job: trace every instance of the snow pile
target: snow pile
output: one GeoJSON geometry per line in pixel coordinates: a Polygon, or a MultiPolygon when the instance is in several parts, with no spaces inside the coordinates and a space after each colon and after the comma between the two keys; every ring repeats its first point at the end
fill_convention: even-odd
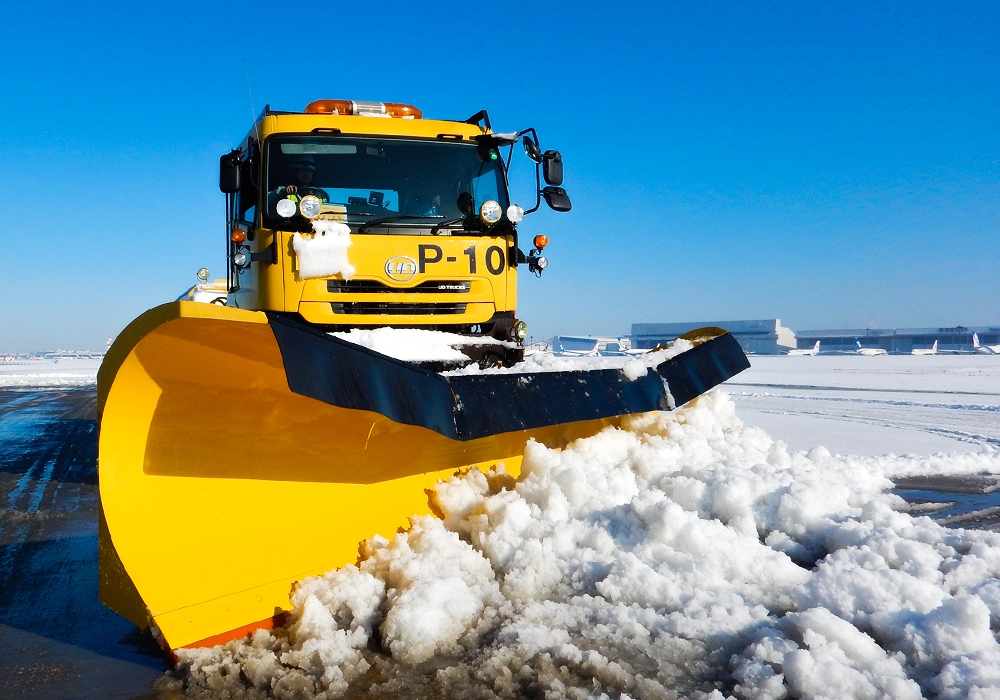
{"type": "MultiPolygon", "coordinates": [[[[939,467],[920,457],[837,457],[822,448],[796,453],[738,420],[728,395],[714,391],[677,413],[637,416],[558,452],[530,442],[516,483],[499,468],[471,471],[439,485],[431,499],[441,518],[414,518],[411,530],[388,541],[378,536],[366,542],[358,565],[304,581],[295,589],[293,621],[283,629],[212,649],[180,651],[181,668],[161,686],[193,697],[276,698],[335,698],[347,692],[387,697],[560,698],[921,698],[986,698],[1000,695],[1000,534],[943,528],[927,518],[908,515],[886,476],[939,467]]],[[[1000,471],[1000,452],[955,456],[956,469],[1000,471]]]]}
{"type": "Polygon", "coordinates": [[[0,363],[0,387],[65,387],[84,386],[96,384],[97,373],[101,363],[100,359],[85,359],[68,358],[57,360],[28,360],[21,363],[0,363]]]}
{"type": "Polygon", "coordinates": [[[456,362],[471,362],[470,358],[454,347],[473,344],[484,345],[513,346],[492,338],[470,337],[457,334],[427,330],[384,327],[369,330],[365,329],[353,329],[347,332],[334,332],[330,335],[400,360],[411,362],[433,361],[456,362]]]}
{"type": "Polygon", "coordinates": [[[313,235],[294,233],[292,239],[292,245],[298,261],[298,272],[301,279],[333,277],[339,274],[345,279],[350,279],[356,271],[348,259],[347,250],[352,244],[349,226],[340,222],[325,220],[313,220],[312,225],[315,233],[313,235]]]}
{"type": "Polygon", "coordinates": [[[574,357],[557,356],[549,352],[538,352],[527,355],[523,361],[512,367],[491,367],[483,369],[455,347],[465,345],[495,345],[516,348],[516,343],[502,341],[486,336],[469,336],[429,330],[384,327],[375,329],[355,329],[345,332],[334,332],[330,335],[400,360],[412,362],[435,361],[469,363],[462,367],[442,372],[446,376],[474,374],[515,374],[541,372],[582,371],[605,369],[619,369],[630,381],[644,376],[650,368],[693,347],[688,340],[677,340],[670,348],[635,356],[574,357]]]}
{"type": "Polygon", "coordinates": [[[441,373],[447,375],[480,374],[498,374],[570,371],[585,371],[605,369],[620,369],[629,380],[634,380],[646,374],[649,368],[653,368],[664,361],[691,349],[694,345],[688,340],[678,339],[668,348],[635,356],[560,356],[547,352],[537,352],[525,357],[524,361],[512,367],[480,368],[477,364],[441,373]]]}

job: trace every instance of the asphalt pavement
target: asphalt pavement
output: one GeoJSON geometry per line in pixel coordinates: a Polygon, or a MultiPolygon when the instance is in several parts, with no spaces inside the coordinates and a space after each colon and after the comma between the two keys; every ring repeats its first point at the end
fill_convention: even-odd
{"type": "Polygon", "coordinates": [[[98,602],[97,519],[98,514],[96,392],[93,386],[67,389],[0,389],[0,485],[7,498],[0,506],[0,698],[77,699],[123,699],[154,698],[150,684],[167,666],[166,657],[147,633],[143,633],[98,602]]]}

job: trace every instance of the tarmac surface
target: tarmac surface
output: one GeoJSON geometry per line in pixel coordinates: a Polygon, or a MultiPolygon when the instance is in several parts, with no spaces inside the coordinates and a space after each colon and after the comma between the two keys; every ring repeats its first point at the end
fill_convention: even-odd
{"type": "MultiPolygon", "coordinates": [[[[0,509],[0,698],[154,700],[151,684],[168,666],[167,658],[147,633],[143,633],[98,602],[97,523],[98,518],[96,392],[94,386],[67,388],[0,388],[0,484],[7,498],[0,509]]],[[[949,526],[1000,530],[1000,482],[993,476],[923,477],[897,481],[895,490],[915,507],[949,526]]]]}
{"type": "Polygon", "coordinates": [[[62,389],[0,389],[0,484],[7,499],[0,506],[0,698],[79,699],[156,698],[149,686],[167,667],[167,658],[148,634],[144,634],[98,601],[97,520],[98,515],[96,393],[94,386],[62,389]]]}

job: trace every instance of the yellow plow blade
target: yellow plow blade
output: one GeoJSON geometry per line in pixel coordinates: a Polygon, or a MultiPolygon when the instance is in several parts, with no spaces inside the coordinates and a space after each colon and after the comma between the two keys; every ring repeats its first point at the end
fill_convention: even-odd
{"type": "Polygon", "coordinates": [[[101,368],[98,385],[100,418],[99,473],[102,514],[100,533],[101,601],[142,628],[154,621],[170,649],[214,644],[281,621],[293,582],[357,560],[359,542],[378,533],[389,538],[413,515],[429,513],[426,489],[464,467],[502,462],[516,476],[528,437],[555,448],[617,422],[612,416],[475,437],[448,437],[431,428],[395,421],[376,411],[342,407],[290,390],[282,350],[266,314],[193,302],[176,302],[155,308],[134,321],[118,338],[101,368]]]}

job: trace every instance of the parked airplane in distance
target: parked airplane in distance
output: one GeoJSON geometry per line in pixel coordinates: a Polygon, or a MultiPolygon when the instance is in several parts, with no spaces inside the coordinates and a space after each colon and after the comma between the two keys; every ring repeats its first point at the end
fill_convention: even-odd
{"type": "Polygon", "coordinates": [[[1000,355],[1000,345],[981,345],[978,338],[978,333],[973,333],[973,344],[975,352],[980,354],[995,355],[1000,355]]]}
{"type": "Polygon", "coordinates": [[[870,347],[861,347],[860,340],[856,339],[857,348],[856,353],[863,356],[880,356],[888,354],[886,350],[882,348],[870,347]]]}
{"type": "Polygon", "coordinates": [[[911,350],[911,354],[914,355],[924,356],[927,355],[934,355],[938,354],[938,342],[936,339],[930,349],[924,348],[915,348],[911,350]]]}
{"type": "Polygon", "coordinates": [[[818,339],[812,349],[792,349],[787,352],[787,356],[814,356],[819,354],[820,342],[818,339]]]}

